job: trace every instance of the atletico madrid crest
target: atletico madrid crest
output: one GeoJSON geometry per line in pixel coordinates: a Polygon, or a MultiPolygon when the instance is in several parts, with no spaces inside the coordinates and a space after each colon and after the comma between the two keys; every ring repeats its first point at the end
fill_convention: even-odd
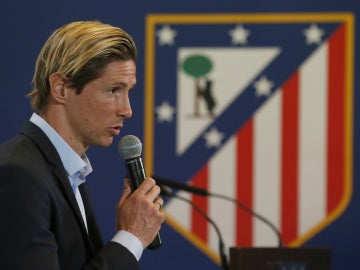
{"type": "MultiPolygon", "coordinates": [[[[268,219],[279,229],[284,244],[288,246],[300,246],[340,216],[346,208],[351,196],[352,180],[353,66],[353,18],[351,14],[285,14],[153,14],[148,16],[146,21],[145,104],[145,165],[148,173],[206,189],[212,192],[234,198],[268,219]]],[[[210,197],[201,197],[183,192],[177,193],[195,204],[218,224],[227,246],[276,246],[278,242],[276,235],[262,222],[231,203],[210,197]]],[[[210,224],[189,205],[175,198],[169,200],[165,206],[167,222],[214,260],[218,260],[217,249],[218,238],[210,224]]]]}

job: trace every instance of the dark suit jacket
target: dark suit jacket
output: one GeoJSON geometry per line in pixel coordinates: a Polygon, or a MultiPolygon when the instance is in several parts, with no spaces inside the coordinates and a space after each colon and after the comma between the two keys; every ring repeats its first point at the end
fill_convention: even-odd
{"type": "Polygon", "coordinates": [[[140,269],[137,260],[126,248],[119,244],[111,242],[104,245],[90,204],[85,184],[80,186],[85,208],[89,233],[87,233],[81,214],[64,168],[56,150],[45,134],[33,123],[27,122],[19,134],[0,146],[0,270],[31,270],[60,270],[101,269],[105,270],[120,269],[140,269]]]}

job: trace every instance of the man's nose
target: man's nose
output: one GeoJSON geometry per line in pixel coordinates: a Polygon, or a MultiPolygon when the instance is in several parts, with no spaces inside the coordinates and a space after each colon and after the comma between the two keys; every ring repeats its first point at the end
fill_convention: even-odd
{"type": "Polygon", "coordinates": [[[132,116],[132,110],[129,98],[125,98],[120,102],[118,104],[118,111],[117,115],[122,117],[126,119],[133,117],[132,116]]]}

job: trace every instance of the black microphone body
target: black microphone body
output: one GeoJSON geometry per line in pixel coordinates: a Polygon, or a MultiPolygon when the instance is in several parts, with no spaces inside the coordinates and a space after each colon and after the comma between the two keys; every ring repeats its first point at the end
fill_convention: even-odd
{"type": "Polygon", "coordinates": [[[151,176],[155,179],[157,184],[161,187],[163,186],[167,186],[171,188],[182,190],[199,195],[203,196],[207,196],[211,195],[207,190],[200,188],[192,186],[178,182],[173,181],[160,177],[156,175],[151,176]]]}
{"type": "Polygon", "coordinates": [[[136,158],[127,159],[126,158],[125,163],[127,170],[128,176],[130,179],[131,185],[134,191],[139,186],[146,177],[144,169],[143,164],[141,157],[134,157],[136,158]]]}
{"type": "MultiPolygon", "coordinates": [[[[140,150],[138,154],[135,150],[135,157],[131,157],[133,154],[127,155],[128,151],[129,150],[125,148],[131,147],[130,148],[134,145],[127,146],[127,138],[125,138],[125,145],[122,144],[122,141],[120,141],[118,150],[120,154],[125,160],[125,164],[130,182],[133,190],[137,189],[142,182],[146,179],[146,176],[141,156],[140,155],[142,147],[140,141],[135,136],[129,135],[131,140],[133,136],[138,141],[134,141],[140,143],[140,150]]],[[[159,248],[162,244],[162,243],[159,231],[151,244],[147,248],[152,250],[159,248]]],[[[139,147],[137,144],[135,147],[139,147]]]]}

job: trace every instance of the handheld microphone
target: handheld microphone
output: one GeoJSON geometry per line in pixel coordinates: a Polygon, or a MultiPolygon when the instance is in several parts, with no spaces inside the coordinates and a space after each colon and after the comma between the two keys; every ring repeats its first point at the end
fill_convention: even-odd
{"type": "MultiPolygon", "coordinates": [[[[146,177],[142,160],[141,156],[142,148],[142,144],[140,140],[136,136],[132,135],[126,135],[119,141],[118,146],[118,151],[120,155],[125,161],[125,163],[132,188],[134,190],[139,186],[146,177]]],[[[162,244],[160,234],[158,231],[157,235],[153,241],[147,248],[151,250],[159,248],[162,244]]]]}
{"type": "MultiPolygon", "coordinates": [[[[212,193],[207,190],[200,188],[177,182],[156,176],[153,176],[157,183],[161,188],[168,187],[180,190],[182,190],[199,195],[204,196],[210,196],[229,201],[236,204],[239,207],[251,215],[255,217],[260,220],[271,228],[276,235],[278,240],[278,246],[283,248],[283,242],[282,237],[280,232],[272,222],[263,216],[257,213],[243,203],[237,200],[227,196],[220,194],[212,193]]],[[[169,193],[168,189],[166,194],[169,193]]]]}

